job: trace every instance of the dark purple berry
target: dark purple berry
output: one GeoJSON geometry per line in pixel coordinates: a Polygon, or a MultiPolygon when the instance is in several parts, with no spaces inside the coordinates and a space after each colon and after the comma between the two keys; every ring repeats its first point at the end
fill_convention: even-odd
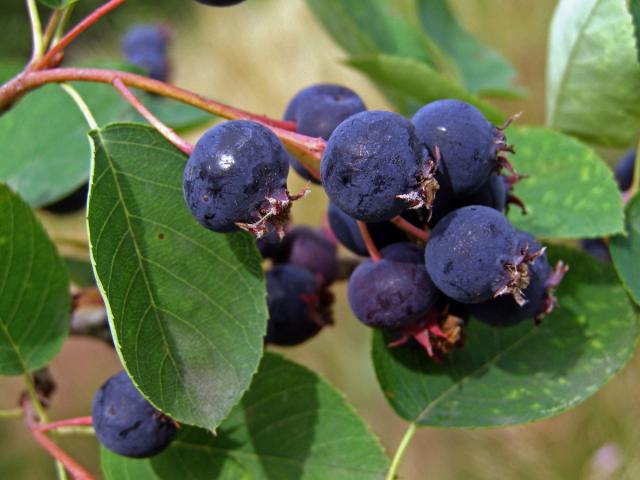
{"type": "Polygon", "coordinates": [[[124,456],[139,458],[150,457],[157,454],[169,446],[176,433],[176,423],[153,407],[139,392],[129,378],[126,372],[122,371],[107,380],[97,392],[93,401],[92,411],[93,425],[97,437],[101,444],[116,453],[124,456]]]}
{"type": "Polygon", "coordinates": [[[621,191],[625,191],[630,188],[633,180],[634,168],[635,168],[636,150],[631,150],[619,159],[615,167],[614,174],[619,187],[621,191]]]}
{"type": "Polygon", "coordinates": [[[195,0],[201,3],[209,6],[220,7],[226,7],[236,5],[243,2],[245,0],[195,0]]]}
{"type": "Polygon", "coordinates": [[[282,248],[282,241],[279,236],[277,231],[273,228],[269,228],[267,233],[260,238],[256,239],[256,245],[261,254],[264,259],[271,258],[278,255],[282,248]]]}
{"type": "Polygon", "coordinates": [[[296,226],[286,234],[279,249],[274,254],[273,259],[275,264],[286,263],[306,269],[317,276],[319,283],[326,286],[334,282],[337,276],[339,267],[336,245],[319,230],[303,226],[296,226]]]}
{"type": "MultiPolygon", "coordinates": [[[[539,321],[553,310],[556,302],[551,290],[556,287],[564,273],[560,265],[560,271],[553,272],[545,252],[532,261],[528,268],[529,284],[524,291],[527,301],[524,305],[520,305],[510,296],[502,296],[483,302],[467,306],[468,310],[475,318],[484,323],[495,326],[511,326],[528,319],[539,321]]],[[[518,232],[521,245],[533,251],[538,251],[543,247],[531,235],[524,232],[518,232]]]]}
{"type": "Polygon", "coordinates": [[[500,295],[511,293],[520,304],[524,301],[522,290],[528,286],[528,262],[535,258],[536,252],[522,251],[516,231],[503,214],[491,208],[483,206],[467,206],[452,212],[443,218],[432,231],[426,249],[426,268],[437,287],[450,298],[463,303],[478,303],[500,295]]]}
{"type": "Polygon", "coordinates": [[[441,190],[449,191],[454,197],[466,197],[478,190],[487,182],[490,174],[498,169],[498,155],[500,148],[504,143],[504,134],[489,122],[477,108],[465,102],[452,99],[445,99],[430,103],[421,108],[412,119],[419,139],[433,152],[437,145],[440,155],[436,177],[441,190]]]}
{"type": "Polygon", "coordinates": [[[266,127],[252,121],[236,120],[223,123],[208,130],[197,142],[185,168],[183,183],[184,194],[187,205],[197,220],[206,227],[217,232],[231,232],[240,227],[260,236],[268,231],[270,224],[280,231],[287,221],[292,199],[287,192],[287,182],[288,164],[284,148],[276,136],[266,127]]]}
{"type": "Polygon", "coordinates": [[[348,285],[348,299],[353,312],[357,318],[367,326],[379,328],[401,328],[423,319],[436,302],[439,294],[424,267],[422,248],[408,243],[402,243],[389,246],[381,250],[382,259],[375,261],[369,259],[358,266],[351,276],[348,285]]]}
{"type": "MultiPolygon", "coordinates": [[[[328,216],[329,224],[333,233],[341,244],[354,253],[361,256],[370,256],[361,234],[356,220],[351,217],[330,202],[328,210],[328,216]]],[[[367,227],[375,245],[380,249],[392,244],[400,242],[406,242],[408,239],[406,234],[392,223],[388,222],[375,222],[367,223],[367,227]]],[[[416,211],[407,211],[402,216],[414,217],[410,214],[416,211]]],[[[412,223],[418,223],[411,217],[412,223]]]]}
{"type": "Polygon", "coordinates": [[[413,125],[403,117],[394,113],[381,111],[366,111],[351,116],[339,125],[329,139],[321,164],[322,183],[331,201],[340,209],[355,219],[367,222],[380,222],[389,220],[411,207],[418,207],[430,202],[434,187],[431,183],[430,170],[433,166],[426,148],[417,138],[413,125]]]}
{"type": "MultiPolygon", "coordinates": [[[[360,97],[349,88],[333,84],[318,84],[307,87],[296,94],[289,103],[284,114],[284,120],[295,122],[297,132],[312,137],[320,137],[327,140],[340,123],[353,114],[365,111],[366,107],[360,97]]],[[[317,184],[321,183],[295,158],[290,155],[289,162],[296,172],[305,179],[317,184]]]]}
{"type": "Polygon", "coordinates": [[[76,212],[81,210],[85,207],[87,199],[89,186],[85,183],[68,195],[59,200],[56,201],[43,207],[47,211],[57,214],[67,214],[76,212]]]}
{"type": "Polygon", "coordinates": [[[170,71],[170,66],[167,54],[170,33],[166,27],[154,25],[144,25],[131,28],[125,35],[122,44],[122,50],[125,57],[128,62],[144,70],[151,78],[163,81],[168,79],[170,71]]]}
{"type": "Polygon", "coordinates": [[[608,245],[601,239],[582,239],[580,242],[581,246],[585,252],[589,253],[590,255],[599,260],[605,262],[610,262],[611,260],[608,245]]]}
{"type": "Polygon", "coordinates": [[[293,265],[283,264],[274,267],[266,273],[267,298],[269,313],[269,318],[266,339],[267,343],[285,346],[294,345],[304,342],[314,336],[326,325],[332,323],[330,308],[333,298],[327,290],[319,287],[315,276],[307,270],[293,265]]]}

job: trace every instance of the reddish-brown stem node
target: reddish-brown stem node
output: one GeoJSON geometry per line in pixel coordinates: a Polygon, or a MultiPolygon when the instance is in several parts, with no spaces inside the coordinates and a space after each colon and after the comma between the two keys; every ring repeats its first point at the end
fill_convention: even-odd
{"type": "Polygon", "coordinates": [[[428,232],[417,227],[410,222],[400,216],[392,218],[391,222],[395,224],[399,228],[417,239],[426,242],[430,236],[428,232]]]}
{"type": "Polygon", "coordinates": [[[125,85],[118,77],[113,81],[113,85],[123,98],[139,112],[141,116],[150,123],[159,133],[180,150],[187,155],[190,156],[193,150],[193,146],[167,126],[145,107],[125,85]]]}
{"type": "Polygon", "coordinates": [[[86,470],[73,459],[44,433],[35,419],[36,415],[30,402],[26,400],[23,405],[25,416],[25,420],[28,428],[32,436],[37,443],[55,459],[61,463],[68,472],[72,475],[75,480],[94,480],[95,477],[86,470]]]}
{"type": "Polygon", "coordinates": [[[65,427],[78,426],[91,426],[93,423],[91,415],[84,417],[80,417],[61,420],[38,425],[35,428],[41,432],[45,432],[65,427]]]}
{"type": "Polygon", "coordinates": [[[382,255],[376,246],[371,236],[366,223],[361,221],[357,221],[357,222],[361,235],[369,253],[370,257],[373,261],[378,261],[382,259],[382,255]]]}
{"type": "Polygon", "coordinates": [[[98,8],[90,14],[69,31],[65,35],[59,42],[52,46],[46,54],[38,61],[28,67],[28,70],[39,70],[48,67],[51,61],[82,33],[93,25],[112,10],[123,4],[127,0],[110,0],[105,4],[98,8]]]}

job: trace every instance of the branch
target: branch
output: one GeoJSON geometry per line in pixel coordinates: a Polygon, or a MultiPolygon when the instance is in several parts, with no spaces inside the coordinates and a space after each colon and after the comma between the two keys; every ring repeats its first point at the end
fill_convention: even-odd
{"type": "Polygon", "coordinates": [[[90,426],[93,424],[91,415],[86,417],[82,417],[66,419],[62,420],[39,425],[35,427],[38,431],[43,432],[60,429],[60,428],[78,426],[90,426]]]}
{"type": "Polygon", "coordinates": [[[113,81],[113,85],[127,102],[135,108],[159,133],[180,150],[188,156],[190,156],[193,150],[193,145],[175,133],[172,129],[167,126],[147,109],[124,84],[118,77],[113,81]]]}
{"type": "Polygon", "coordinates": [[[41,71],[27,71],[15,77],[0,88],[0,113],[8,108],[23,95],[46,84],[74,81],[113,84],[116,79],[120,79],[124,85],[139,89],[185,103],[213,114],[228,119],[240,119],[257,121],[271,128],[287,147],[299,158],[302,163],[319,177],[319,162],[326,145],[324,139],[305,136],[294,132],[295,124],[291,122],[285,122],[254,114],[211,100],[188,90],[140,75],[132,73],[113,70],[99,69],[69,68],[58,68],[41,71]]]}
{"type": "Polygon", "coordinates": [[[82,33],[98,21],[105,15],[125,2],[127,0],[111,0],[94,11],[74,27],[39,60],[29,67],[29,70],[39,70],[48,67],[55,60],[58,55],[62,54],[65,48],[82,33]]]}

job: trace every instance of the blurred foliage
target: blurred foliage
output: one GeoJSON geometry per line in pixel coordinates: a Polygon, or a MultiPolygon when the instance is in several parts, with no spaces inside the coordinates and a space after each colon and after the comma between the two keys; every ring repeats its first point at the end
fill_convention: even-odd
{"type": "MultiPolygon", "coordinates": [[[[191,9],[185,9],[185,0],[135,0],[135,4],[127,5],[118,8],[106,18],[101,20],[98,27],[92,29],[86,33],[86,37],[98,40],[106,35],[117,26],[138,21],[147,22],[154,19],[165,20],[178,12],[183,15],[191,9]]],[[[22,61],[28,59],[31,51],[31,38],[28,19],[24,1],[10,0],[3,0],[1,5],[0,26],[0,58],[7,59],[14,59],[22,61]]],[[[72,25],[87,15],[104,2],[103,0],[83,0],[75,5],[70,21],[72,25]]],[[[44,26],[51,10],[38,4],[41,20],[44,26]]]]}

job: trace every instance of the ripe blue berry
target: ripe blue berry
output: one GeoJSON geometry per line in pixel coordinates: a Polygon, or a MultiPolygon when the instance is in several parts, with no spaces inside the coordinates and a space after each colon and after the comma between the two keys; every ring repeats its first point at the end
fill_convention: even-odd
{"type": "MultiPolygon", "coordinates": [[[[328,209],[328,220],[332,231],[340,243],[355,254],[366,257],[369,253],[363,239],[358,226],[357,221],[342,211],[331,202],[328,209]]],[[[408,239],[406,234],[392,223],[388,222],[377,222],[367,223],[367,227],[374,243],[376,247],[380,249],[392,244],[400,242],[406,242],[408,239]]],[[[416,215],[412,215],[416,211],[407,211],[401,215],[416,225],[420,225],[416,215]]]]}
{"type": "Polygon", "coordinates": [[[636,150],[631,150],[618,160],[614,172],[615,177],[621,191],[625,191],[629,189],[632,183],[636,156],[636,150]]]}
{"type": "Polygon", "coordinates": [[[432,232],[426,248],[426,268],[438,289],[454,300],[464,303],[478,303],[506,293],[511,293],[519,304],[525,302],[521,291],[528,286],[528,271],[527,264],[535,258],[536,252],[523,251],[514,228],[503,214],[491,208],[483,206],[467,206],[452,212],[443,218],[436,226],[432,232]]]}
{"type": "Polygon", "coordinates": [[[275,264],[286,263],[305,269],[316,275],[319,284],[326,286],[332,283],[337,277],[339,266],[336,245],[319,230],[303,226],[297,226],[286,233],[280,248],[274,253],[273,260],[275,264]]]}
{"type": "Polygon", "coordinates": [[[186,165],[183,181],[184,194],[187,205],[196,219],[204,226],[216,232],[231,232],[240,227],[260,236],[267,232],[270,224],[280,231],[287,222],[291,201],[296,198],[288,195],[286,182],[288,166],[285,150],[276,136],[266,127],[252,121],[236,120],[220,124],[210,129],[199,139],[186,165]]]}
{"type": "MultiPolygon", "coordinates": [[[[296,94],[289,103],[284,114],[284,120],[295,122],[297,132],[312,137],[320,137],[328,140],[335,129],[341,122],[352,115],[367,110],[361,98],[353,91],[346,87],[334,84],[318,84],[307,87],[296,94]]],[[[304,178],[315,183],[320,183],[314,176],[309,173],[295,157],[289,156],[290,163],[296,172],[304,178]]]]}
{"type": "Polygon", "coordinates": [[[92,412],[93,424],[96,435],[101,444],[114,452],[124,456],[140,458],[153,456],[168,447],[177,432],[175,422],[157,410],[140,394],[126,373],[123,371],[108,379],[97,392],[93,401],[92,412]]]}
{"type": "Polygon", "coordinates": [[[381,250],[382,257],[379,261],[368,260],[359,265],[351,275],[348,285],[348,299],[353,312],[358,319],[367,326],[379,328],[401,328],[421,320],[436,303],[439,294],[424,267],[423,258],[423,249],[407,242],[389,246],[381,250]]]}
{"type": "MultiPolygon", "coordinates": [[[[555,305],[555,300],[552,291],[559,283],[566,270],[561,263],[554,272],[549,264],[546,252],[542,254],[532,261],[528,268],[529,284],[524,291],[527,302],[523,305],[519,305],[511,296],[503,296],[473,305],[468,305],[468,310],[475,318],[484,323],[495,326],[509,326],[517,324],[527,319],[534,319],[538,322],[545,316],[551,313],[555,305]]],[[[541,244],[529,234],[524,232],[517,232],[521,245],[530,250],[537,251],[542,249],[541,244]]]]}
{"type": "Polygon", "coordinates": [[[506,148],[504,135],[501,130],[492,125],[476,107],[458,100],[446,99],[430,103],[421,108],[412,119],[419,139],[433,152],[437,145],[440,155],[436,177],[441,189],[448,191],[455,197],[466,197],[478,190],[487,182],[490,174],[499,168],[498,155],[501,149],[506,148]]]}
{"type": "Polygon", "coordinates": [[[87,182],[83,184],[71,193],[61,199],[43,207],[46,210],[52,213],[59,214],[67,214],[76,212],[81,210],[85,207],[87,199],[89,186],[87,182]]]}
{"type": "Polygon", "coordinates": [[[282,264],[274,267],[266,273],[267,298],[269,313],[266,342],[278,345],[286,346],[299,344],[314,336],[326,325],[332,323],[330,308],[334,298],[326,289],[320,288],[314,275],[310,272],[302,268],[287,264],[282,264]]]}
{"type": "Polygon", "coordinates": [[[321,162],[321,173],[322,183],[331,201],[339,208],[352,217],[365,222],[380,222],[389,220],[409,208],[431,203],[434,190],[438,188],[432,184],[431,169],[434,165],[425,146],[417,138],[413,125],[403,117],[394,113],[381,111],[366,111],[354,115],[342,122],[331,135],[321,162]]]}
{"type": "Polygon", "coordinates": [[[170,68],[167,52],[170,35],[168,31],[165,27],[154,25],[143,25],[131,28],[125,35],[122,44],[122,50],[125,57],[128,62],[142,69],[152,78],[163,81],[167,80],[169,76],[170,68]]]}

